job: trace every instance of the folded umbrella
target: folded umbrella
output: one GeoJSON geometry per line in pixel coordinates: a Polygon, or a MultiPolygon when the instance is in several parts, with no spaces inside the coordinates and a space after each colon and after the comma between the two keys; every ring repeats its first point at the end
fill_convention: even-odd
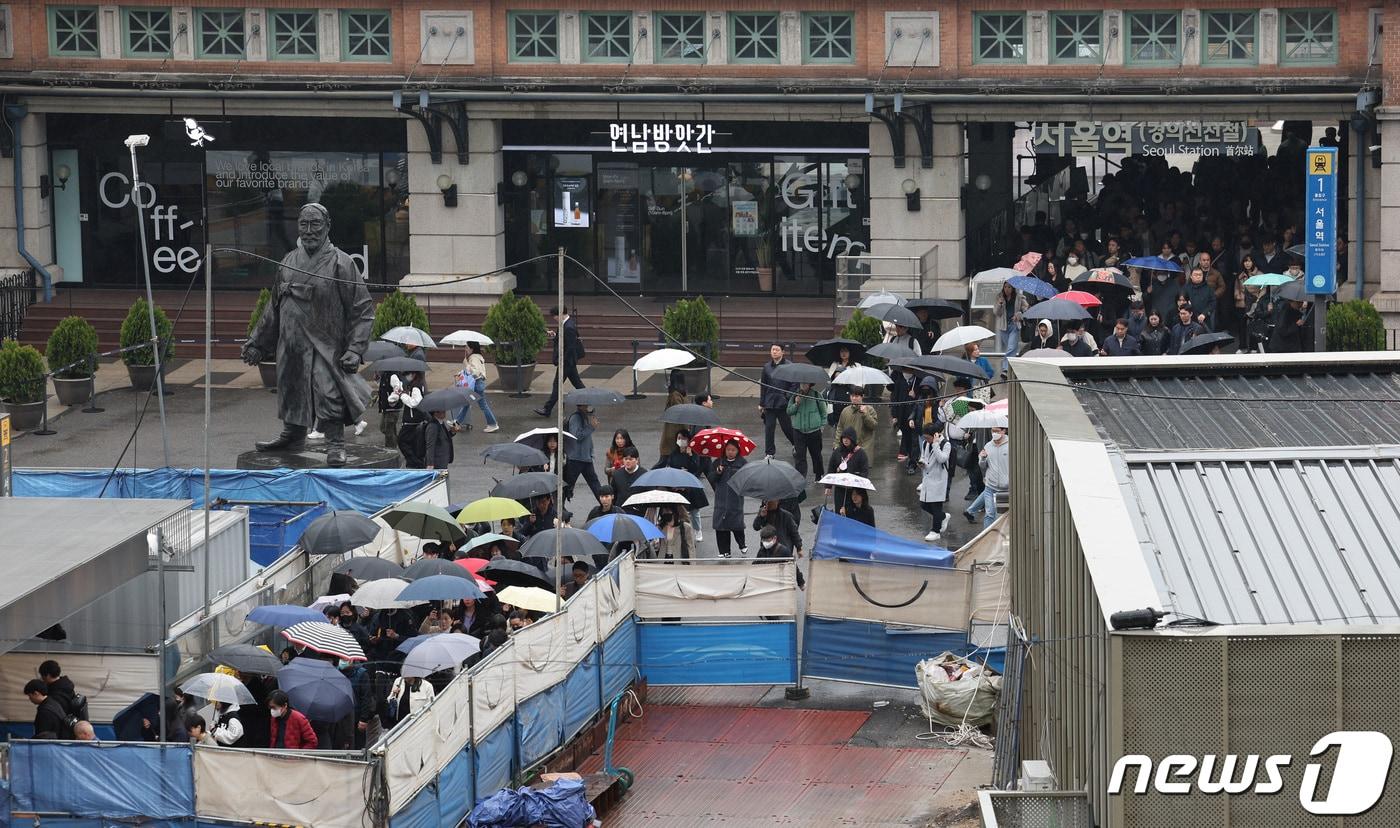
{"type": "Polygon", "coordinates": [[[567,393],[564,398],[564,404],[571,406],[603,406],[621,404],[625,401],[624,397],[616,391],[599,387],[589,387],[580,389],[575,389],[567,393]]]}
{"type": "Polygon", "coordinates": [[[874,305],[866,311],[867,315],[877,319],[908,328],[921,329],[923,324],[913,311],[900,304],[883,303],[874,305]]]}
{"type": "Polygon", "coordinates": [[[313,520],[306,528],[297,543],[311,555],[330,554],[339,554],[370,544],[377,536],[382,526],[365,516],[352,510],[333,510],[313,520]]]}
{"type": "Polygon", "coordinates": [[[253,704],[255,700],[248,688],[240,681],[232,676],[223,673],[211,672],[196,675],[180,683],[179,688],[182,693],[212,702],[219,702],[231,705],[253,704]]]}
{"type": "MultiPolygon", "coordinates": [[[[808,383],[819,386],[824,386],[830,381],[825,369],[817,365],[806,363],[785,363],[776,367],[772,374],[773,379],[780,382],[801,383],[808,383]]],[[[704,425],[718,425],[718,420],[717,416],[714,423],[707,423],[704,425]]]]}
{"type": "Polygon", "coordinates": [[[658,418],[660,422],[703,428],[717,426],[721,423],[717,413],[711,408],[691,403],[683,403],[667,407],[658,418]]]}
{"type": "Polygon", "coordinates": [[[321,722],[338,722],[352,712],[355,706],[354,690],[349,680],[329,662],[311,658],[296,658],[278,671],[277,678],[279,688],[288,694],[292,707],[311,720],[321,722]]]}
{"type": "Polygon", "coordinates": [[[844,348],[849,350],[851,362],[857,362],[865,356],[867,349],[865,345],[855,340],[840,338],[834,338],[820,341],[813,345],[806,353],[807,358],[813,365],[826,366],[839,361],[840,350],[844,348]]]}
{"type": "Polygon", "coordinates": [[[1181,355],[1189,355],[1208,354],[1216,347],[1223,349],[1234,343],[1235,339],[1231,334],[1223,332],[1212,332],[1198,335],[1190,339],[1181,350],[1181,355]]]}
{"type": "Polygon", "coordinates": [[[857,307],[863,310],[872,309],[877,306],[884,304],[903,305],[906,300],[899,295],[892,292],[882,290],[861,300],[857,307]]]}
{"type": "Polygon", "coordinates": [[[904,306],[913,311],[922,308],[927,310],[929,318],[937,320],[956,318],[963,316],[963,308],[955,303],[947,300],[934,298],[918,298],[907,301],[904,306]]]}
{"type": "Polygon", "coordinates": [[[585,525],[586,531],[603,543],[609,545],[626,542],[641,544],[651,540],[661,539],[664,535],[654,524],[644,518],[634,515],[613,513],[600,516],[585,525]]]}
{"type": "Polygon", "coordinates": [[[458,522],[446,509],[435,504],[419,501],[408,501],[397,505],[383,514],[382,518],[390,527],[418,538],[442,541],[456,541],[465,540],[467,536],[458,522]]]}
{"type": "Polygon", "coordinates": [[[548,472],[530,472],[513,476],[497,484],[490,492],[492,497],[520,500],[556,492],[561,481],[558,475],[548,472]]]}
{"type": "Polygon", "coordinates": [[[651,372],[668,370],[688,365],[696,359],[696,355],[687,350],[672,348],[662,348],[651,352],[639,358],[634,365],[634,370],[641,372],[651,372]]]}
{"type": "Polygon", "coordinates": [[[521,557],[540,557],[551,558],[555,555],[556,541],[560,543],[560,554],[578,560],[591,560],[592,555],[605,555],[609,552],[599,539],[585,530],[571,527],[563,527],[540,531],[528,539],[520,548],[521,557]]]}
{"type": "Polygon", "coordinates": [[[421,348],[437,348],[436,344],[427,333],[413,326],[397,326],[381,334],[379,338],[385,341],[401,344],[414,345],[421,348]]]}
{"type": "Polygon", "coordinates": [[[412,581],[443,575],[454,577],[459,579],[470,578],[470,573],[466,573],[459,567],[455,566],[455,562],[439,558],[422,558],[406,568],[401,576],[403,580],[412,581]]]}
{"type": "Polygon", "coordinates": [[[1015,289],[1042,298],[1048,298],[1054,296],[1057,292],[1055,287],[1049,283],[1034,276],[1019,275],[1014,278],[1009,279],[1005,282],[1015,289]]]}
{"type": "Polygon", "coordinates": [[[1131,258],[1121,263],[1124,267],[1133,267],[1141,269],[1163,271],[1179,273],[1183,271],[1181,265],[1172,259],[1164,259],[1159,256],[1144,256],[1131,258]]]}
{"type": "Polygon", "coordinates": [[[406,608],[414,604],[397,601],[397,597],[410,582],[404,578],[385,578],[362,583],[350,600],[353,606],[371,609],[391,609],[406,608]]]}
{"type": "Polygon", "coordinates": [[[483,333],[466,329],[455,331],[439,340],[441,344],[458,347],[463,347],[474,342],[481,345],[492,345],[496,343],[491,338],[483,333]]]}
{"type": "Polygon", "coordinates": [[[383,341],[374,341],[369,343],[361,359],[368,363],[372,363],[391,358],[401,358],[407,356],[402,347],[395,343],[383,341]]]}
{"type": "Polygon", "coordinates": [[[430,412],[440,411],[444,412],[455,411],[469,403],[478,401],[480,397],[474,392],[462,387],[452,386],[431,392],[423,396],[418,406],[419,411],[430,412]]]}
{"type": "MultiPolygon", "coordinates": [[[[868,352],[868,356],[889,360],[893,360],[917,357],[921,355],[906,344],[899,342],[886,342],[873,345],[868,352]]],[[[807,366],[815,368],[817,366],[807,366]]]]}
{"type": "Polygon", "coordinates": [[[981,326],[975,325],[966,325],[956,327],[942,334],[934,344],[932,350],[937,353],[963,347],[968,344],[992,338],[996,335],[991,331],[981,326]]]}
{"type": "Polygon", "coordinates": [[[867,366],[858,365],[846,369],[840,373],[832,380],[832,384],[858,386],[881,385],[893,384],[893,380],[889,375],[877,369],[867,366]]]}
{"type": "Polygon", "coordinates": [[[333,572],[347,575],[361,581],[401,576],[403,570],[402,566],[389,560],[373,556],[355,556],[345,560],[334,568],[333,572]]]}
{"type": "Polygon", "coordinates": [[[631,494],[622,505],[626,507],[639,507],[668,504],[682,504],[689,505],[690,501],[684,494],[663,490],[653,490],[631,494]]]}
{"type": "Polygon", "coordinates": [[[1102,300],[1098,297],[1085,291],[1075,290],[1069,290],[1057,294],[1054,298],[1073,302],[1085,308],[1102,306],[1102,300]]]}
{"type": "Polygon", "coordinates": [[[1245,286],[1256,287],[1275,287],[1291,283],[1295,281],[1294,277],[1285,274],[1275,273],[1260,273],[1247,278],[1244,282],[1245,286]]]}
{"type": "Polygon", "coordinates": [[[744,497],[762,500],[781,500],[798,496],[804,492],[806,487],[806,478],[790,464],[784,461],[771,458],[765,458],[760,461],[750,462],[736,472],[728,482],[729,487],[744,497]]]}
{"type": "Polygon", "coordinates": [[[481,455],[486,460],[512,466],[518,468],[540,466],[548,463],[549,458],[544,452],[531,446],[520,443],[509,442],[493,444],[482,450],[481,455]]]}
{"type": "Polygon", "coordinates": [[[363,651],[353,636],[339,626],[324,622],[308,622],[297,624],[282,631],[282,636],[293,643],[323,654],[350,661],[363,661],[367,660],[363,651]]]}
{"type": "Polygon", "coordinates": [[[712,458],[718,458],[724,456],[724,444],[733,439],[738,444],[739,456],[745,456],[755,450],[756,444],[739,430],[726,428],[711,428],[699,431],[691,438],[690,447],[695,453],[712,458]]]}
{"type": "Polygon", "coordinates": [[[232,644],[217,648],[209,654],[208,659],[211,664],[218,666],[227,666],[241,673],[260,675],[275,675],[282,665],[279,659],[266,649],[249,644],[232,644]]]}
{"type": "Polygon", "coordinates": [[[526,562],[506,558],[502,558],[490,562],[477,573],[482,577],[494,580],[500,587],[515,586],[528,586],[545,588],[552,591],[554,585],[540,568],[526,562]]]}
{"type": "Polygon", "coordinates": [[[427,639],[409,649],[402,665],[401,674],[406,677],[424,677],[445,670],[459,668],[465,660],[480,651],[480,641],[471,636],[460,633],[443,633],[423,637],[427,639]]]}
{"type": "Polygon", "coordinates": [[[830,473],[821,478],[818,482],[823,485],[836,486],[847,488],[857,488],[869,491],[875,491],[873,483],[867,478],[862,476],[848,473],[830,473]]]}
{"type": "Polygon", "coordinates": [[[1008,413],[982,410],[970,412],[958,420],[958,426],[966,430],[997,428],[1008,428],[1008,413]]]}
{"type": "Polygon", "coordinates": [[[486,596],[477,585],[474,576],[469,572],[453,563],[446,562],[457,574],[436,574],[416,579],[398,595],[398,600],[418,602],[470,599],[482,599],[486,596]]]}
{"type": "MultiPolygon", "coordinates": [[[[532,429],[515,437],[514,442],[533,447],[547,454],[546,444],[549,437],[560,433],[558,429],[554,427],[532,429]]],[[[577,441],[577,437],[564,430],[561,448],[566,451],[577,441]]]]}
{"type": "Polygon", "coordinates": [[[1080,305],[1066,299],[1049,299],[1032,306],[1025,314],[1031,318],[1039,320],[1044,319],[1054,321],[1081,320],[1089,318],[1089,313],[1080,305]]]}
{"type": "Polygon", "coordinates": [[[556,594],[550,591],[533,587],[510,586],[504,589],[497,596],[500,601],[511,606],[537,612],[553,612],[557,607],[557,601],[556,594]]]}
{"type": "Polygon", "coordinates": [[[375,361],[368,366],[372,373],[391,373],[395,374],[422,373],[430,370],[426,361],[417,357],[405,356],[398,356],[385,358],[375,361]]]}
{"type": "Polygon", "coordinates": [[[704,485],[699,478],[685,470],[667,467],[663,467],[646,471],[634,481],[632,488],[646,487],[667,488],[700,488],[704,485]]]}
{"type": "Polygon", "coordinates": [[[276,627],[290,627],[298,623],[309,621],[325,621],[325,614],[307,607],[295,605],[264,605],[256,607],[248,613],[246,620],[255,623],[276,627]]]}
{"type": "Polygon", "coordinates": [[[892,362],[890,366],[898,368],[908,368],[924,372],[936,372],[970,377],[976,379],[988,379],[985,370],[975,363],[962,358],[940,354],[931,354],[909,358],[903,358],[892,362]]]}

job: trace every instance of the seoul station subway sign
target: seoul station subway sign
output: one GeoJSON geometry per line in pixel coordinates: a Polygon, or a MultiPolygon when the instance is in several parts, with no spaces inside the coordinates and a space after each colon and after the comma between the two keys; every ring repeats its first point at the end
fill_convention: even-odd
{"type": "Polygon", "coordinates": [[[1221,121],[1217,122],[1185,121],[1156,122],[1146,121],[1124,121],[1120,122],[1033,122],[1030,127],[1032,148],[1036,154],[1087,156],[1112,153],[1157,156],[1176,154],[1222,157],[1249,157],[1263,152],[1258,129],[1243,121],[1221,121]]]}

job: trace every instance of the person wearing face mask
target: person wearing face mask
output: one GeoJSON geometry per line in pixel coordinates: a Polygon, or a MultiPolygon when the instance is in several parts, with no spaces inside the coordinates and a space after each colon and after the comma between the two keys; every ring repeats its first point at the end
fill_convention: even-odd
{"type": "Polygon", "coordinates": [[[769,526],[774,530],[779,541],[799,557],[803,547],[797,520],[792,513],[782,507],[781,501],[774,499],[762,502],[757,514],[752,523],[752,529],[761,533],[769,526]]]}
{"type": "Polygon", "coordinates": [[[1022,355],[1032,350],[1045,349],[1054,349],[1058,347],[1054,338],[1053,325],[1050,320],[1040,320],[1037,324],[1031,339],[1021,350],[1022,355]]]}
{"type": "MultiPolygon", "coordinates": [[[[686,392],[684,373],[678,370],[673,370],[670,374],[668,385],[668,393],[664,404],[664,408],[686,403],[688,398],[686,392]]],[[[663,423],[660,440],[658,456],[665,457],[670,451],[675,442],[678,433],[684,429],[683,425],[671,423],[663,423]]]]}
{"type": "MultiPolygon", "coordinates": [[[[693,436],[689,430],[682,428],[677,433],[673,446],[669,452],[663,455],[653,468],[674,468],[689,472],[699,479],[703,480],[709,468],[710,459],[694,452],[689,443],[693,436]]],[[[688,512],[692,530],[698,543],[704,538],[701,529],[700,511],[711,503],[702,488],[692,488],[684,491],[689,507],[688,512]]]]}
{"type": "Polygon", "coordinates": [[[931,516],[931,529],[924,537],[925,542],[934,542],[940,539],[945,515],[944,508],[950,483],[949,461],[952,451],[951,443],[944,437],[944,425],[940,422],[923,425],[919,466],[923,475],[918,490],[921,509],[931,516]]]}
{"type": "Polygon", "coordinates": [[[303,714],[293,709],[288,695],[280,689],[270,692],[267,702],[270,717],[269,732],[269,747],[275,749],[317,749],[319,744],[318,739],[309,722],[303,714]]]}
{"type": "Polygon", "coordinates": [[[1065,263],[1062,272],[1064,277],[1069,283],[1073,283],[1077,277],[1087,272],[1088,268],[1077,251],[1071,250],[1065,259],[1065,263]]]}
{"type": "Polygon", "coordinates": [[[1060,349],[1066,352],[1069,356],[1080,357],[1089,357],[1097,355],[1094,349],[1087,340],[1078,321],[1068,321],[1065,325],[1066,330],[1061,338],[1060,349]]]}
{"type": "Polygon", "coordinates": [[[1009,489],[1009,444],[1007,430],[1003,428],[993,428],[991,432],[992,440],[984,446],[979,455],[979,462],[984,472],[984,488],[977,498],[962,514],[971,524],[976,522],[976,515],[980,510],[983,514],[983,528],[989,527],[996,517],[996,497],[1009,489]]]}
{"type": "Polygon", "coordinates": [[[800,567],[795,565],[795,558],[800,556],[800,552],[779,539],[779,532],[771,526],[764,526],[759,533],[760,548],[755,557],[757,561],[772,560],[794,559],[794,564],[797,586],[801,589],[805,589],[805,579],[800,567]]]}
{"type": "Polygon", "coordinates": [[[1145,303],[1148,310],[1156,310],[1165,319],[1175,319],[1176,299],[1183,290],[1184,286],[1179,274],[1161,270],[1143,271],[1150,278],[1145,293],[1145,303]]]}

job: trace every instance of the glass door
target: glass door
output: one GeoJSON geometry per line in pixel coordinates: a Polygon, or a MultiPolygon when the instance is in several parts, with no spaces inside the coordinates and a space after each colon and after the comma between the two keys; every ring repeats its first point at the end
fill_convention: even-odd
{"type": "Polygon", "coordinates": [[[648,167],[642,172],[645,210],[643,241],[643,267],[650,290],[675,293],[723,293],[729,289],[730,250],[729,176],[727,167],[661,167],[648,167]]]}
{"type": "Polygon", "coordinates": [[[600,162],[597,169],[597,210],[599,235],[599,275],[618,292],[639,292],[641,288],[642,268],[642,228],[640,190],[640,171],[637,164],[621,162],[600,162]]]}

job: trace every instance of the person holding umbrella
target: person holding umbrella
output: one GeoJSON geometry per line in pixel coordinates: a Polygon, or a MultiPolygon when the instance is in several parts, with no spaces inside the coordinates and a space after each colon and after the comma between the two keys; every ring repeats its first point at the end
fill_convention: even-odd
{"type": "MultiPolygon", "coordinates": [[[[832,386],[848,388],[849,405],[843,407],[836,424],[838,435],[843,435],[848,430],[854,431],[858,436],[857,442],[869,450],[873,450],[873,440],[878,421],[873,407],[864,404],[864,388],[860,386],[832,386]]],[[[840,448],[838,439],[836,447],[840,448]]]]}
{"type": "Polygon", "coordinates": [[[747,555],[743,518],[743,497],[728,484],[736,472],[746,464],[746,459],[740,456],[740,445],[737,439],[731,438],[724,443],[722,456],[713,463],[707,474],[715,493],[712,527],[715,531],[720,558],[731,558],[731,539],[738,544],[740,555],[747,555]]]}
{"type": "Polygon", "coordinates": [[[792,446],[796,446],[796,440],[786,407],[795,386],[791,383],[777,380],[772,374],[781,365],[791,364],[785,357],[782,344],[775,343],[770,346],[770,360],[763,365],[762,372],[759,411],[764,425],[765,441],[764,446],[765,456],[775,457],[775,426],[780,425],[784,435],[792,446]]]}
{"type": "Polygon", "coordinates": [[[875,526],[875,517],[873,507],[869,504],[867,491],[859,488],[849,488],[846,503],[839,513],[844,516],[873,527],[875,526]]]}
{"type": "Polygon", "coordinates": [[[1188,302],[1177,309],[1178,323],[1171,328],[1171,337],[1167,352],[1173,355],[1181,353],[1181,349],[1195,336],[1207,332],[1198,319],[1192,305],[1188,302]]]}
{"type": "MultiPolygon", "coordinates": [[[[836,449],[828,459],[827,474],[846,473],[865,477],[869,476],[870,463],[868,455],[860,443],[855,428],[848,427],[842,430],[836,449]]],[[[833,509],[839,513],[846,503],[849,489],[841,486],[828,486],[825,493],[833,495],[833,509]]]]}
{"type": "MultiPolygon", "coordinates": [[[[479,398],[478,402],[485,421],[484,433],[494,433],[500,429],[487,397],[486,390],[486,366],[480,343],[471,341],[467,343],[467,354],[463,362],[463,369],[457,374],[457,384],[475,392],[479,398]]],[[[469,401],[457,411],[452,420],[453,424],[469,428],[468,418],[471,405],[469,401]]]]}
{"type": "Polygon", "coordinates": [[[1000,374],[1005,378],[1007,371],[1007,360],[1018,352],[1020,346],[1021,324],[1029,305],[1024,295],[1009,284],[1004,283],[994,304],[994,328],[998,337],[998,350],[1002,355],[1000,374]]]}
{"type": "Polygon", "coordinates": [[[698,556],[698,540],[692,527],[689,512],[685,507],[679,504],[669,504],[649,509],[647,513],[647,519],[653,521],[664,536],[655,542],[655,553],[658,558],[669,560],[690,559],[698,556]]]}
{"type": "Polygon", "coordinates": [[[814,475],[820,478],[824,464],[822,456],[823,428],[827,424],[828,403],[815,392],[814,383],[801,383],[787,404],[786,412],[794,431],[794,466],[805,476],[807,472],[807,460],[810,455],[814,475]]]}
{"type": "Polygon", "coordinates": [[[949,462],[952,446],[943,434],[943,423],[925,424],[922,429],[922,441],[919,465],[922,472],[922,480],[918,487],[921,508],[932,517],[931,529],[924,537],[925,542],[934,542],[940,539],[945,514],[944,508],[950,483],[949,462]]]}
{"type": "MultiPolygon", "coordinates": [[[[674,468],[688,472],[698,478],[703,478],[707,475],[709,467],[709,459],[695,452],[691,445],[692,434],[689,430],[682,428],[677,431],[674,443],[667,453],[663,454],[653,468],[674,468]]],[[[709,503],[702,490],[691,489],[684,493],[689,501],[688,516],[697,542],[704,540],[700,520],[700,512],[709,503]]],[[[618,501],[625,502],[626,497],[619,497],[618,501]]]]}
{"type": "Polygon", "coordinates": [[[571,499],[577,479],[581,474],[596,499],[598,499],[601,485],[594,466],[594,457],[592,436],[599,425],[592,406],[581,404],[576,406],[576,410],[570,414],[566,424],[566,430],[577,438],[573,443],[567,445],[563,475],[564,483],[564,499],[566,503],[571,499]]]}
{"type": "Polygon", "coordinates": [[[800,557],[803,545],[797,521],[793,514],[781,506],[781,501],[777,499],[770,499],[763,502],[752,524],[752,529],[761,533],[768,528],[773,529],[780,543],[792,551],[794,557],[800,557]]]}
{"type": "MultiPolygon", "coordinates": [[[[687,400],[684,373],[678,370],[672,370],[669,376],[667,396],[663,410],[672,408],[673,406],[685,404],[687,400]]],[[[663,457],[670,453],[680,431],[684,430],[685,425],[671,422],[664,422],[661,433],[658,456],[663,457]]]]}
{"type": "MultiPolygon", "coordinates": [[[[828,393],[832,402],[832,408],[828,418],[828,424],[837,425],[840,417],[850,400],[852,386],[833,384],[829,386],[828,393]]],[[[838,349],[836,360],[830,364],[827,371],[829,380],[833,380],[841,373],[849,368],[859,366],[859,363],[854,360],[850,348],[843,346],[838,349]]]]}
{"type": "Polygon", "coordinates": [[[292,708],[290,700],[286,692],[279,689],[273,691],[268,695],[267,702],[270,718],[269,747],[275,749],[301,749],[316,750],[319,745],[318,739],[308,719],[300,712],[292,708]]]}
{"type": "Polygon", "coordinates": [[[427,413],[419,410],[418,406],[422,399],[425,387],[423,372],[410,372],[405,374],[404,380],[399,381],[397,375],[390,375],[390,391],[387,398],[390,404],[399,406],[400,422],[396,443],[404,459],[406,468],[425,468],[423,443],[415,439],[419,425],[428,421],[427,413]]]}

